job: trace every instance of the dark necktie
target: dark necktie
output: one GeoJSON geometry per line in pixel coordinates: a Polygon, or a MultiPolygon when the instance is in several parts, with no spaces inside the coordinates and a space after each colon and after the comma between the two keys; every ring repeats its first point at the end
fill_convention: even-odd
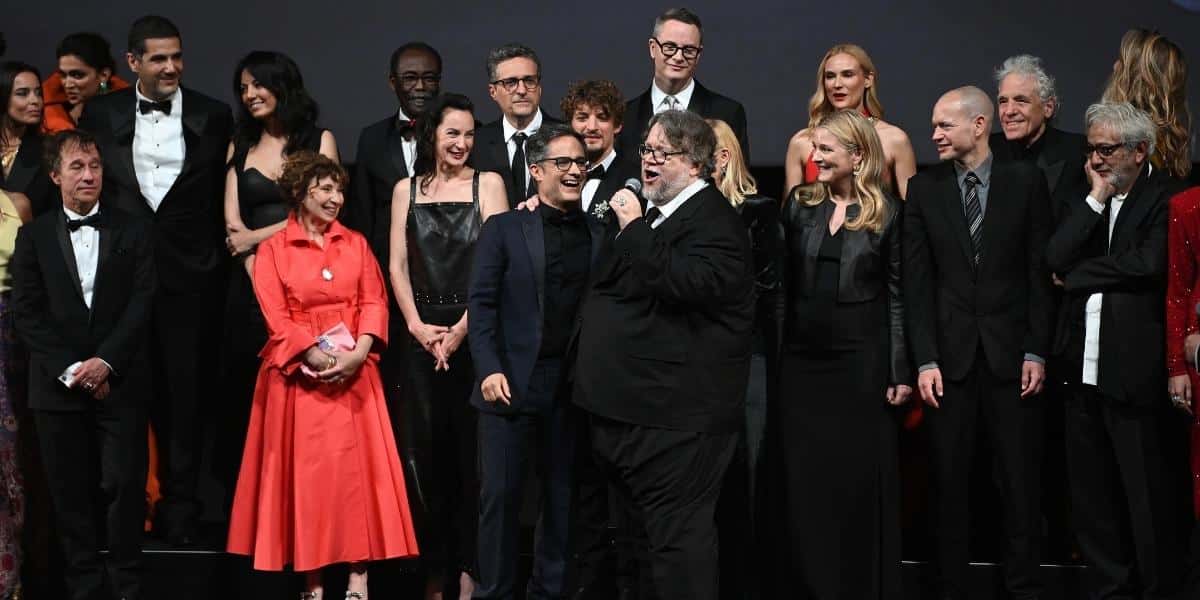
{"type": "Polygon", "coordinates": [[[527,137],[526,133],[518,132],[512,138],[515,145],[515,150],[510,168],[511,169],[513,188],[521,200],[525,200],[526,188],[526,170],[524,146],[527,137]]]}
{"type": "Polygon", "coordinates": [[[102,222],[101,213],[97,213],[81,219],[72,219],[68,218],[66,224],[68,231],[73,232],[84,226],[90,226],[97,229],[101,228],[102,222]]]}
{"type": "Polygon", "coordinates": [[[587,176],[587,180],[598,179],[602,179],[605,175],[605,169],[603,165],[600,165],[588,171],[587,176]]]}
{"type": "Polygon", "coordinates": [[[965,177],[965,190],[963,204],[963,208],[972,242],[974,254],[973,258],[974,266],[978,267],[981,261],[983,251],[982,228],[983,214],[978,194],[978,187],[981,181],[974,172],[968,172],[965,177]]]}
{"type": "Polygon", "coordinates": [[[652,227],[661,214],[660,208],[656,207],[650,207],[646,212],[644,217],[648,225],[652,227]]]}
{"type": "Polygon", "coordinates": [[[147,114],[153,111],[159,111],[167,115],[171,115],[172,105],[171,100],[159,101],[154,101],[139,99],[138,103],[138,107],[141,114],[147,114]]]}

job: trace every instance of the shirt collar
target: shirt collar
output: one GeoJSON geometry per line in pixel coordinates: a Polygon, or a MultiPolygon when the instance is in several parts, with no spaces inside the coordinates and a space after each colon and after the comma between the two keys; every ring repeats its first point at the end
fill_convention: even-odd
{"type": "Polygon", "coordinates": [[[519,132],[522,132],[529,136],[536,132],[540,127],[543,121],[543,115],[540,107],[535,114],[534,118],[524,129],[518,130],[515,126],[511,124],[507,117],[502,115],[501,120],[503,129],[504,139],[506,143],[512,140],[513,135],[519,132]]]}
{"type": "Polygon", "coordinates": [[[65,206],[65,203],[62,207],[63,211],[68,219],[80,219],[94,215],[99,213],[100,202],[97,202],[87,214],[83,215],[76,213],[65,206]]]}
{"type": "Polygon", "coordinates": [[[397,118],[397,123],[406,123],[412,120],[407,116],[402,107],[398,109],[397,118]]]}
{"type": "MultiPolygon", "coordinates": [[[[695,80],[693,77],[680,92],[673,95],[685,110],[690,104],[690,100],[695,88],[695,80]]],[[[651,93],[652,108],[656,108],[661,105],[664,99],[669,95],[658,87],[656,82],[652,82],[651,93]]]]}
{"type": "Polygon", "coordinates": [[[705,179],[698,179],[682,190],[676,196],[666,203],[661,205],[656,205],[660,212],[664,220],[668,218],[684,204],[688,200],[697,193],[709,185],[705,179]]]}
{"type": "Polygon", "coordinates": [[[963,186],[967,173],[972,171],[979,178],[981,187],[988,187],[990,180],[990,176],[993,160],[993,155],[989,152],[988,156],[974,169],[968,170],[958,162],[954,162],[954,166],[959,187],[963,186]]]}
{"type": "MultiPolygon", "coordinates": [[[[299,220],[298,212],[293,210],[287,221],[285,228],[285,241],[290,244],[300,242],[306,243],[311,242],[306,231],[299,220]]],[[[331,240],[346,237],[347,231],[345,227],[336,219],[330,226],[324,235],[326,239],[331,240]]]]}
{"type": "Polygon", "coordinates": [[[592,169],[600,165],[604,168],[606,173],[610,170],[613,163],[615,162],[616,154],[615,147],[608,152],[608,153],[597,165],[593,165],[592,169]]]}
{"type": "MultiPolygon", "coordinates": [[[[180,107],[182,100],[182,88],[178,87],[174,93],[169,99],[171,103],[171,115],[178,116],[180,107]]],[[[139,101],[144,100],[150,102],[155,102],[140,92],[140,80],[134,84],[135,96],[136,100],[139,101]]],[[[136,114],[141,114],[140,111],[136,114]]]]}
{"type": "Polygon", "coordinates": [[[570,203],[561,210],[543,202],[538,204],[538,211],[543,220],[547,222],[557,223],[574,221],[575,218],[582,215],[582,211],[580,203],[576,202],[570,203]]]}

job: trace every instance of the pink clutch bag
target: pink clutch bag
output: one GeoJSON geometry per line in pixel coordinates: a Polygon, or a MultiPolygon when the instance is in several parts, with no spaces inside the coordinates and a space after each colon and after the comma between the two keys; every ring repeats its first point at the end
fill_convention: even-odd
{"type": "MultiPolygon", "coordinates": [[[[346,326],[343,322],[339,323],[316,338],[318,348],[326,352],[335,351],[349,351],[354,349],[356,345],[356,341],[346,326]]],[[[309,368],[307,364],[301,363],[301,371],[308,376],[315,376],[316,372],[309,368]]]]}

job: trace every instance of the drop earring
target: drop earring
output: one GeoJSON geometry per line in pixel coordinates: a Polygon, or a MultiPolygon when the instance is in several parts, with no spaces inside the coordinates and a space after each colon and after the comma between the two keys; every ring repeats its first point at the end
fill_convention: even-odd
{"type": "Polygon", "coordinates": [[[102,80],[99,85],[99,94],[106,94],[109,90],[109,85],[108,80],[102,80]]]}

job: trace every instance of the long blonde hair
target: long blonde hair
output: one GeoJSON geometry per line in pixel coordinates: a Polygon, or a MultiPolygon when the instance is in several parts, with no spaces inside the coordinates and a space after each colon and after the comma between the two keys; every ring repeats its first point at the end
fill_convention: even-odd
{"type": "Polygon", "coordinates": [[[1185,178],[1191,170],[1189,139],[1191,117],[1186,97],[1187,78],[1186,63],[1180,48],[1160,33],[1141,29],[1131,29],[1122,36],[1118,61],[1104,91],[1103,100],[1110,102],[1127,102],[1149,114],[1156,125],[1156,149],[1151,158],[1151,163],[1178,178],[1185,178]]]}
{"type": "MultiPolygon", "coordinates": [[[[847,109],[830,114],[823,119],[813,128],[827,130],[848,152],[861,154],[861,161],[857,173],[853,175],[854,187],[860,206],[860,212],[855,218],[847,220],[844,225],[847,229],[854,231],[866,229],[876,233],[882,232],[888,218],[888,202],[884,192],[885,160],[880,140],[872,123],[856,111],[847,109]]],[[[799,190],[795,199],[811,206],[819,205],[832,195],[827,184],[819,182],[806,187],[808,194],[799,190]]]]}
{"type": "Polygon", "coordinates": [[[717,142],[716,146],[717,150],[724,149],[728,150],[730,156],[725,172],[715,174],[716,186],[735,208],[739,206],[744,202],[746,197],[757,194],[757,182],[746,165],[741,149],[740,143],[727,123],[719,119],[706,119],[707,123],[711,126],[715,134],[717,142]]]}
{"type": "Polygon", "coordinates": [[[825,95],[824,76],[827,62],[834,56],[838,54],[846,54],[852,57],[858,62],[864,78],[874,76],[873,84],[864,90],[864,104],[869,115],[882,120],[884,114],[884,110],[878,96],[878,74],[873,62],[865,50],[856,44],[838,44],[829,49],[821,60],[817,70],[815,91],[809,101],[809,129],[815,128],[822,118],[836,111],[834,107],[825,95]]]}

